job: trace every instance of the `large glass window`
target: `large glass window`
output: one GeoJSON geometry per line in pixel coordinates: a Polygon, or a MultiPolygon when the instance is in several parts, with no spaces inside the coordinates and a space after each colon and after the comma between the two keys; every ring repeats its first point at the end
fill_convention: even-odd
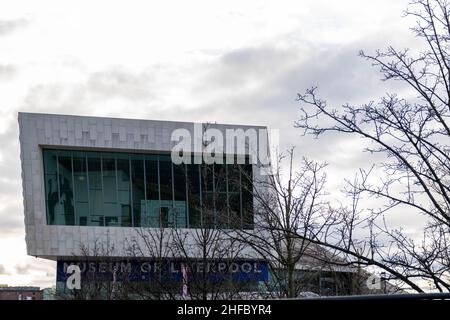
{"type": "Polygon", "coordinates": [[[203,226],[207,228],[211,228],[215,227],[215,219],[214,194],[214,184],[213,165],[202,164],[200,168],[201,168],[201,179],[202,201],[202,218],[203,226]]]}
{"type": "Polygon", "coordinates": [[[120,212],[118,201],[117,171],[117,162],[115,156],[112,154],[104,154],[102,157],[102,165],[103,187],[103,196],[104,204],[103,202],[105,226],[117,226],[121,225],[120,212]]]}
{"type": "Polygon", "coordinates": [[[144,163],[145,167],[145,174],[146,196],[145,214],[142,215],[141,222],[141,226],[146,227],[160,227],[160,201],[159,178],[159,164],[157,155],[146,155],[144,163]]]}
{"type": "Polygon", "coordinates": [[[173,222],[175,227],[181,227],[185,228],[188,224],[187,218],[187,201],[186,184],[187,186],[186,177],[187,173],[185,164],[181,164],[179,165],[173,165],[173,184],[174,188],[173,217],[173,222]]]}
{"type": "Polygon", "coordinates": [[[47,223],[50,224],[59,224],[56,218],[57,213],[59,208],[59,188],[58,177],[57,162],[58,156],[56,151],[48,151],[44,152],[44,178],[46,194],[46,201],[47,223]]]}
{"type": "Polygon", "coordinates": [[[227,189],[226,168],[226,164],[214,164],[214,194],[215,210],[216,222],[219,227],[226,228],[229,226],[229,215],[228,208],[227,189]]]}
{"type": "Polygon", "coordinates": [[[160,188],[160,192],[161,200],[173,200],[172,169],[172,164],[170,156],[159,156],[159,166],[160,188]]]}
{"type": "Polygon", "coordinates": [[[189,227],[194,228],[200,227],[202,222],[201,214],[202,212],[201,204],[200,183],[200,165],[193,163],[187,166],[187,177],[188,199],[189,223],[189,227]]]}
{"type": "Polygon", "coordinates": [[[132,192],[132,199],[133,197],[132,206],[133,214],[132,218],[132,222],[133,226],[137,227],[141,227],[141,218],[146,211],[146,203],[145,199],[146,193],[145,186],[144,163],[144,159],[143,155],[133,155],[130,157],[131,167],[131,174],[132,182],[131,180],[132,192]]]}
{"type": "Polygon", "coordinates": [[[89,217],[89,199],[87,171],[87,160],[84,153],[79,152],[75,152],[72,154],[73,164],[74,188],[75,209],[76,215],[76,225],[87,225],[89,217]]]}
{"type": "Polygon", "coordinates": [[[53,225],[147,227],[210,228],[253,228],[252,165],[222,164],[198,164],[198,158],[190,164],[173,165],[169,155],[135,153],[78,151],[43,149],[47,223],[53,225]]]}
{"type": "Polygon", "coordinates": [[[60,155],[62,156],[58,156],[58,164],[59,190],[59,194],[60,204],[62,211],[61,217],[63,224],[68,225],[74,225],[75,223],[74,207],[73,198],[73,182],[72,159],[70,156],[60,155]]]}
{"type": "Polygon", "coordinates": [[[87,159],[89,195],[90,199],[89,200],[89,225],[100,226],[104,226],[103,194],[103,185],[102,170],[101,159],[100,154],[96,153],[90,153],[87,155],[87,159]]]}
{"type": "Polygon", "coordinates": [[[129,155],[125,154],[116,154],[117,168],[117,177],[118,199],[119,217],[121,221],[121,226],[133,226],[131,207],[131,189],[130,168],[129,155]]]}
{"type": "Polygon", "coordinates": [[[240,166],[236,164],[227,164],[227,173],[228,195],[228,205],[230,220],[230,228],[238,228],[242,225],[241,208],[241,174],[240,166]]]}
{"type": "Polygon", "coordinates": [[[241,186],[242,206],[241,211],[242,209],[242,227],[245,229],[253,229],[253,223],[254,225],[253,216],[253,186],[252,167],[250,164],[241,165],[241,186]]]}

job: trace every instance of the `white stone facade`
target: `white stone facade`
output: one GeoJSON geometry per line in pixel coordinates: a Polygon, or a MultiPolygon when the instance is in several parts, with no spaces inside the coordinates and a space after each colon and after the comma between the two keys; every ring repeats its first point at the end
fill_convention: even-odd
{"type": "MultiPolygon", "coordinates": [[[[126,251],[122,249],[125,243],[135,235],[133,228],[119,227],[71,226],[47,225],[46,218],[42,147],[57,148],[77,148],[85,150],[124,151],[133,152],[170,152],[175,142],[170,141],[172,131],[179,128],[184,128],[193,132],[194,123],[162,121],[124,119],[29,113],[19,113],[19,120],[24,208],[27,251],[29,255],[55,260],[79,255],[81,244],[92,248],[94,241],[106,241],[108,236],[110,242],[117,250],[117,256],[127,256],[126,251]]],[[[239,126],[214,124],[213,127],[223,131],[227,128],[241,128],[245,130],[249,128],[266,129],[259,126],[239,126]]],[[[254,175],[259,175],[258,170],[253,169],[254,175]]]]}

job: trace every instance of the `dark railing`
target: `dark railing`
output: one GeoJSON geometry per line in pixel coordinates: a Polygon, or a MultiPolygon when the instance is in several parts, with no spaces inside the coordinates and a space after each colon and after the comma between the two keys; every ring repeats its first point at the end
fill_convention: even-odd
{"type": "Polygon", "coordinates": [[[382,294],[364,295],[342,296],[315,297],[311,298],[296,298],[302,300],[313,300],[317,301],[328,300],[385,300],[450,300],[450,293],[413,293],[409,294],[382,294]]]}

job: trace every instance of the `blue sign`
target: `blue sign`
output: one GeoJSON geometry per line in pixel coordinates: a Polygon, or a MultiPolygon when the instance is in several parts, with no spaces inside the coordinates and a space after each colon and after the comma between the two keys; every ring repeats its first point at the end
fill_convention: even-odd
{"type": "Polygon", "coordinates": [[[57,263],[57,282],[65,282],[70,275],[67,271],[68,266],[73,264],[79,266],[82,280],[87,281],[112,281],[114,272],[116,276],[116,281],[150,282],[154,281],[173,282],[182,282],[182,268],[186,268],[189,281],[199,281],[205,278],[213,282],[218,282],[228,280],[235,282],[256,282],[268,280],[268,265],[267,261],[259,260],[236,260],[232,261],[220,260],[209,260],[205,262],[200,260],[190,260],[186,261],[164,259],[166,260],[113,260],[109,261],[93,260],[88,261],[72,260],[59,260],[57,263]]]}

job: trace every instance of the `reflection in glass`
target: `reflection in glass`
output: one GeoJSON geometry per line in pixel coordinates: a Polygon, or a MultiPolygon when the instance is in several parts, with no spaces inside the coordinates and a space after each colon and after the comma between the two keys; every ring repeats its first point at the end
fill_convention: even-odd
{"type": "Polygon", "coordinates": [[[170,156],[159,156],[159,166],[160,186],[160,190],[161,200],[173,200],[172,195],[173,186],[172,185],[172,164],[170,156]]]}
{"type": "Polygon", "coordinates": [[[141,226],[150,227],[159,227],[159,212],[160,204],[159,179],[158,168],[159,164],[157,155],[149,155],[145,157],[145,173],[146,195],[145,214],[142,215],[141,226]]]}
{"type": "Polygon", "coordinates": [[[88,177],[89,195],[89,208],[90,213],[89,217],[88,224],[94,226],[104,226],[103,196],[102,180],[101,159],[97,153],[90,153],[87,158],[88,177]]]}
{"type": "Polygon", "coordinates": [[[56,219],[61,220],[61,224],[68,225],[74,225],[75,223],[74,207],[73,200],[72,162],[72,158],[69,156],[58,156],[58,165],[59,187],[59,203],[62,210],[56,219]]]}
{"type": "Polygon", "coordinates": [[[77,219],[76,224],[79,225],[87,225],[88,221],[89,213],[89,206],[87,176],[87,160],[84,154],[80,153],[73,153],[73,168],[74,184],[74,188],[75,210],[77,219]]]}
{"type": "Polygon", "coordinates": [[[103,188],[103,201],[104,214],[105,226],[114,226],[121,225],[121,222],[119,218],[118,193],[117,185],[116,166],[116,160],[114,155],[109,155],[107,154],[102,157],[102,166],[103,188]]]}
{"type": "Polygon", "coordinates": [[[117,166],[118,200],[119,215],[121,222],[121,226],[128,227],[132,227],[131,203],[131,199],[130,192],[131,194],[130,185],[130,166],[129,159],[128,155],[123,154],[117,155],[117,166]]]}
{"type": "Polygon", "coordinates": [[[174,192],[174,209],[173,211],[175,227],[181,227],[185,228],[187,225],[187,215],[186,180],[186,176],[187,172],[185,163],[180,165],[173,165],[173,170],[174,192]]]}
{"type": "Polygon", "coordinates": [[[47,220],[48,224],[55,224],[55,218],[56,206],[58,205],[59,201],[58,181],[57,176],[57,151],[49,151],[44,153],[44,175],[46,194],[46,204],[47,220]]]}
{"type": "Polygon", "coordinates": [[[45,197],[47,222],[50,225],[111,226],[133,227],[194,228],[253,228],[253,209],[252,166],[248,164],[243,165],[231,164],[194,164],[200,162],[194,161],[189,164],[174,165],[169,155],[58,150],[43,149],[45,197]]]}
{"type": "Polygon", "coordinates": [[[131,192],[133,199],[132,203],[133,215],[133,224],[136,228],[141,226],[141,215],[145,210],[146,206],[145,199],[144,160],[142,155],[135,155],[131,157],[131,178],[132,192],[131,192]]]}
{"type": "Polygon", "coordinates": [[[196,164],[192,164],[187,167],[187,185],[188,189],[189,223],[189,228],[196,228],[201,226],[201,208],[200,185],[200,165],[196,164]]]}
{"type": "Polygon", "coordinates": [[[253,223],[254,225],[253,218],[253,189],[252,179],[253,181],[252,172],[252,165],[246,164],[241,166],[242,169],[241,174],[241,185],[242,207],[242,228],[247,229],[253,229],[253,223]]]}

